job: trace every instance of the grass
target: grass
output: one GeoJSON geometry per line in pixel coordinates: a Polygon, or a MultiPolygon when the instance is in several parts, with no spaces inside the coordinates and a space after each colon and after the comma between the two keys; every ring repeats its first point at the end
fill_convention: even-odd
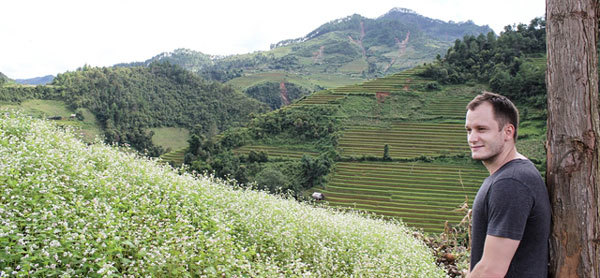
{"type": "Polygon", "coordinates": [[[0,216],[4,225],[0,226],[0,276],[31,277],[252,277],[445,277],[444,271],[436,266],[430,250],[401,223],[386,221],[355,212],[342,212],[334,209],[317,207],[261,192],[234,188],[225,182],[207,177],[182,174],[168,166],[103,144],[85,144],[70,133],[47,121],[39,120],[8,112],[0,114],[0,216]]]}
{"type": "Polygon", "coordinates": [[[64,101],[50,100],[30,99],[19,104],[11,103],[0,103],[0,108],[16,109],[22,111],[27,114],[35,117],[44,118],[59,116],[63,119],[55,121],[64,126],[70,126],[77,129],[77,132],[85,142],[93,142],[97,138],[102,137],[103,132],[94,114],[86,108],[81,109],[84,118],[83,121],[72,119],[70,119],[70,116],[75,113],[64,101]]]}
{"type": "Polygon", "coordinates": [[[152,139],[153,144],[160,146],[166,149],[177,150],[188,147],[188,143],[187,141],[190,137],[188,129],[179,127],[161,127],[159,128],[153,128],[150,130],[154,132],[152,139]]]}

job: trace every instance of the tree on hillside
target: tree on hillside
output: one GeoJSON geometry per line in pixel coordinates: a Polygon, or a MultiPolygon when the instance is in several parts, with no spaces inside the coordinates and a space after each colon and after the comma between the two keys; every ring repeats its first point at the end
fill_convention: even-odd
{"type": "Polygon", "coordinates": [[[547,172],[546,176],[552,207],[552,223],[550,245],[550,273],[552,277],[600,277],[600,185],[599,153],[600,135],[598,101],[598,56],[597,52],[599,5],[598,0],[547,0],[547,81],[548,95],[547,172]]]}
{"type": "Polygon", "coordinates": [[[389,145],[387,144],[384,145],[383,160],[386,161],[391,161],[392,159],[390,154],[389,145]]]}

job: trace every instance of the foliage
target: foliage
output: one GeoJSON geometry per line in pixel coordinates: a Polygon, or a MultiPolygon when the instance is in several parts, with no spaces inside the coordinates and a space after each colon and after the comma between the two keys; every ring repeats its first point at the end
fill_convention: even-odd
{"type": "Polygon", "coordinates": [[[188,141],[190,146],[188,152],[185,156],[185,163],[189,164],[191,170],[201,172],[208,171],[221,178],[233,178],[240,183],[265,179],[265,173],[259,174],[269,168],[273,168],[268,179],[273,180],[273,174],[275,170],[285,174],[288,179],[286,183],[279,186],[273,186],[259,187],[263,189],[269,189],[272,193],[286,192],[298,198],[302,195],[302,191],[317,185],[322,185],[333,164],[335,142],[337,141],[336,130],[337,119],[331,117],[336,111],[332,108],[312,106],[312,107],[281,109],[265,114],[257,115],[249,122],[247,127],[230,129],[221,134],[217,140],[194,134],[188,141]],[[303,157],[301,161],[288,163],[288,165],[263,165],[270,160],[267,153],[251,151],[248,155],[237,155],[230,151],[251,142],[261,142],[274,140],[290,143],[295,142],[312,142],[314,148],[321,151],[325,154],[315,159],[310,156],[303,157]]]}
{"type": "Polygon", "coordinates": [[[64,95],[64,90],[61,88],[50,86],[34,86],[12,85],[5,85],[0,87],[0,101],[3,101],[15,103],[20,103],[23,101],[30,99],[60,99],[61,96],[64,95]]]}
{"type": "Polygon", "coordinates": [[[208,177],[181,174],[169,167],[101,144],[88,145],[76,140],[73,135],[45,122],[8,113],[0,113],[0,217],[2,221],[0,243],[0,276],[31,277],[258,277],[444,277],[444,272],[435,265],[431,252],[402,225],[353,213],[343,213],[330,209],[318,208],[255,191],[234,189],[208,177]]]}
{"type": "Polygon", "coordinates": [[[539,108],[545,107],[545,63],[540,63],[531,57],[544,57],[546,44],[545,29],[545,20],[540,18],[534,18],[529,25],[520,24],[515,27],[507,26],[498,38],[492,33],[476,36],[466,36],[461,40],[456,40],[453,47],[448,50],[444,58],[438,57],[437,61],[426,66],[422,76],[433,78],[444,84],[462,84],[468,82],[484,82],[489,83],[491,89],[519,102],[527,102],[539,108]]]}
{"type": "Polygon", "coordinates": [[[311,91],[293,83],[285,82],[280,83],[272,82],[263,82],[248,88],[244,91],[246,95],[268,105],[273,110],[280,108],[305,95],[309,95],[311,91]]]}
{"type": "Polygon", "coordinates": [[[261,104],[235,91],[230,87],[211,81],[207,81],[180,67],[166,63],[152,63],[148,67],[116,68],[97,68],[85,67],[77,71],[60,74],[56,77],[53,84],[63,89],[64,98],[74,109],[83,107],[87,108],[95,114],[104,129],[107,142],[126,143],[141,151],[145,151],[149,154],[155,156],[160,154],[160,148],[151,144],[152,133],[148,128],[166,126],[178,126],[193,129],[200,134],[212,135],[231,126],[238,126],[247,121],[250,113],[266,111],[261,104]]]}
{"type": "Polygon", "coordinates": [[[337,119],[331,117],[335,112],[335,108],[314,106],[301,107],[303,108],[296,107],[289,109],[281,109],[268,113],[256,116],[248,125],[248,131],[257,139],[266,137],[272,135],[284,134],[291,138],[298,138],[301,140],[311,140],[323,138],[332,138],[336,130],[337,119]]]}
{"type": "Polygon", "coordinates": [[[383,155],[382,159],[385,161],[391,161],[392,159],[390,154],[389,145],[390,144],[385,144],[384,147],[383,155]]]}
{"type": "Polygon", "coordinates": [[[308,189],[317,186],[323,186],[324,178],[330,171],[333,162],[331,158],[329,158],[327,154],[324,154],[315,159],[311,156],[305,155],[302,157],[301,161],[303,172],[303,177],[306,179],[303,185],[303,189],[308,189]]]}
{"type": "Polygon", "coordinates": [[[6,75],[1,72],[0,73],[0,86],[4,84],[9,82],[10,80],[6,75]]]}
{"type": "MultiPolygon", "coordinates": [[[[327,87],[331,84],[340,84],[340,80],[346,81],[350,77],[370,78],[407,69],[432,60],[438,54],[442,54],[453,41],[466,35],[475,35],[492,31],[488,26],[478,26],[471,22],[455,23],[431,19],[406,10],[393,9],[385,15],[375,19],[366,18],[359,15],[353,15],[326,23],[301,38],[289,39],[271,45],[271,50],[224,57],[209,55],[187,49],[177,49],[171,52],[162,53],[143,62],[122,64],[118,66],[147,66],[153,62],[168,61],[198,74],[207,79],[225,82],[265,73],[272,73],[284,70],[290,73],[300,73],[316,85],[327,87]],[[400,51],[400,42],[405,40],[410,51],[400,51]],[[354,63],[361,65],[356,67],[347,67],[354,63]],[[364,28],[364,37],[361,33],[361,24],[364,28]],[[323,74],[331,74],[324,79],[323,74]],[[355,42],[360,41],[361,46],[355,42]]],[[[275,76],[267,81],[280,82],[275,76]]],[[[245,85],[242,90],[249,88],[245,85]]]]}
{"type": "Polygon", "coordinates": [[[273,167],[266,167],[256,175],[255,181],[256,179],[257,188],[271,192],[280,192],[282,188],[287,188],[286,184],[288,180],[288,178],[282,174],[282,172],[277,169],[273,167]]]}

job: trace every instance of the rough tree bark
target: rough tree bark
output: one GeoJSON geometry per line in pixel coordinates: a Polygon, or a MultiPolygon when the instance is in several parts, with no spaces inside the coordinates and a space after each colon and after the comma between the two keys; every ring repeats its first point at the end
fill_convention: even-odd
{"type": "Polygon", "coordinates": [[[548,68],[546,77],[548,96],[547,168],[546,179],[552,205],[552,223],[550,242],[550,277],[600,277],[600,234],[599,153],[598,74],[598,57],[596,48],[598,36],[598,0],[546,0],[547,38],[547,64],[548,68]]]}

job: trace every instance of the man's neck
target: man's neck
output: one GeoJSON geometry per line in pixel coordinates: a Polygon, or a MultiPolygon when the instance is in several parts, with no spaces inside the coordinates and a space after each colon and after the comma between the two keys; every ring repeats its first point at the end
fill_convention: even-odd
{"type": "Polygon", "coordinates": [[[509,148],[506,151],[499,154],[491,161],[483,161],[483,163],[486,168],[490,174],[491,175],[493,174],[504,165],[509,162],[515,159],[527,159],[526,157],[517,152],[516,148],[517,147],[513,146],[509,148]]]}

